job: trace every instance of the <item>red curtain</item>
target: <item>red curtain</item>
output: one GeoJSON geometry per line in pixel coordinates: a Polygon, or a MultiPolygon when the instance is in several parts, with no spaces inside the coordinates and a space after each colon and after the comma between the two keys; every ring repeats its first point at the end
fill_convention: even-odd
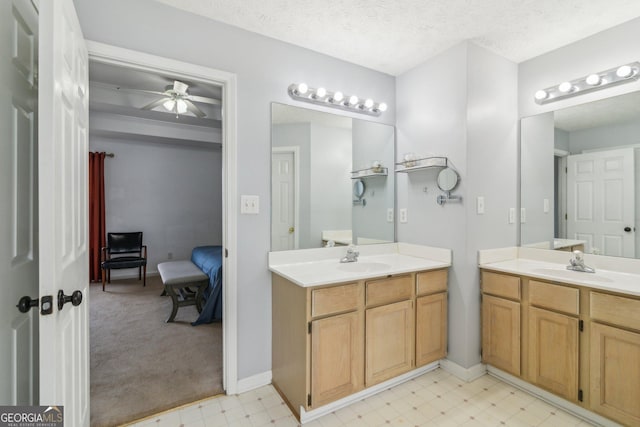
{"type": "Polygon", "coordinates": [[[105,201],[104,178],[104,168],[105,152],[89,152],[89,233],[90,243],[89,247],[90,277],[90,281],[101,281],[101,270],[100,266],[101,256],[101,248],[106,246],[105,229],[105,201]]]}

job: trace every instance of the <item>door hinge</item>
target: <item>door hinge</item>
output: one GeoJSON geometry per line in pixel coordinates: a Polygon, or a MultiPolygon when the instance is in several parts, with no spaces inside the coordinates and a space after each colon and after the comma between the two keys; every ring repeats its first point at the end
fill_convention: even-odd
{"type": "Polygon", "coordinates": [[[312,330],[312,322],[308,322],[308,334],[311,334],[312,330]]]}
{"type": "Polygon", "coordinates": [[[565,216],[564,214],[565,217],[565,220],[568,220],[568,216],[565,212],[565,216]]]}
{"type": "Polygon", "coordinates": [[[311,405],[311,394],[308,394],[307,399],[307,406],[310,407],[311,405]]]}
{"type": "Polygon", "coordinates": [[[583,400],[583,391],[584,390],[580,389],[578,391],[578,401],[582,402],[583,400]]]}
{"type": "Polygon", "coordinates": [[[584,331],[584,322],[583,320],[579,320],[579,331],[582,332],[584,331]]]}
{"type": "Polygon", "coordinates": [[[228,258],[228,249],[225,248],[225,258],[228,258]]]}

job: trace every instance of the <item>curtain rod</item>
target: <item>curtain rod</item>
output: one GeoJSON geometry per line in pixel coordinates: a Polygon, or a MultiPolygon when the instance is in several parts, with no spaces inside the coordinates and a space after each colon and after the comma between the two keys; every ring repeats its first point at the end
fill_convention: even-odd
{"type": "Polygon", "coordinates": [[[105,153],[105,157],[107,157],[114,158],[115,156],[115,154],[113,153],[105,153]]]}

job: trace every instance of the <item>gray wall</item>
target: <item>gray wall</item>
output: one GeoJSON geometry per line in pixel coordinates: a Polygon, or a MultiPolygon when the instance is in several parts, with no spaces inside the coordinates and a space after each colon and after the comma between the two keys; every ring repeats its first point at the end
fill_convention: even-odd
{"type": "Polygon", "coordinates": [[[453,194],[463,196],[462,202],[452,202],[442,206],[435,204],[439,192],[436,183],[437,169],[397,175],[398,209],[408,208],[408,224],[398,224],[398,240],[453,249],[453,265],[450,271],[449,288],[449,358],[463,367],[473,366],[480,361],[480,307],[477,250],[516,244],[516,225],[508,223],[508,209],[516,206],[517,182],[517,65],[469,43],[461,43],[397,78],[397,152],[400,158],[409,151],[420,155],[444,155],[461,175],[461,182],[453,194]],[[479,195],[485,197],[485,215],[476,215],[476,199],[479,195]]]}
{"type": "Polygon", "coordinates": [[[254,194],[260,196],[262,209],[259,215],[239,215],[238,220],[238,284],[238,375],[240,379],[271,370],[271,281],[267,266],[267,253],[270,248],[270,102],[297,104],[288,97],[287,88],[291,83],[304,81],[314,87],[321,85],[330,89],[359,94],[388,103],[390,109],[375,120],[390,124],[395,124],[395,81],[393,77],[326,56],[175,9],[151,0],[74,0],[83,31],[86,39],[123,47],[238,74],[238,90],[237,110],[238,186],[239,194],[254,194]],[[167,26],[178,28],[180,32],[167,31],[167,26]]]}
{"type": "MultiPolygon", "coordinates": [[[[148,272],[156,272],[157,263],[168,260],[168,253],[173,253],[173,259],[190,259],[192,247],[201,245],[222,244],[222,215],[221,206],[222,196],[221,151],[211,143],[206,147],[182,146],[173,144],[141,142],[133,140],[119,140],[90,136],[90,151],[114,152],[115,157],[105,159],[106,231],[144,231],[144,242],[148,247],[149,264],[148,272]]],[[[138,274],[133,270],[112,271],[112,278],[138,274]]]]}
{"type": "Polygon", "coordinates": [[[585,150],[602,149],[606,147],[612,148],[619,148],[625,146],[636,145],[640,145],[640,121],[634,121],[625,123],[599,127],[570,132],[568,133],[569,145],[569,150],[571,154],[575,154],[580,153],[585,150]]]}

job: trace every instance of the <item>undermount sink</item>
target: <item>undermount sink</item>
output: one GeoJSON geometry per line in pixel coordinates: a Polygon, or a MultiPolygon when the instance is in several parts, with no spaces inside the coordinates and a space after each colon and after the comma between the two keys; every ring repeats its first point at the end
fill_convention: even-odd
{"type": "Polygon", "coordinates": [[[343,263],[338,265],[337,269],[346,272],[359,273],[363,273],[378,272],[387,270],[391,267],[389,264],[377,262],[354,262],[350,263],[343,263]]]}
{"type": "Polygon", "coordinates": [[[534,273],[548,275],[577,280],[595,282],[602,282],[607,283],[614,281],[597,273],[591,273],[575,271],[550,268],[537,268],[530,270],[534,273]]]}

